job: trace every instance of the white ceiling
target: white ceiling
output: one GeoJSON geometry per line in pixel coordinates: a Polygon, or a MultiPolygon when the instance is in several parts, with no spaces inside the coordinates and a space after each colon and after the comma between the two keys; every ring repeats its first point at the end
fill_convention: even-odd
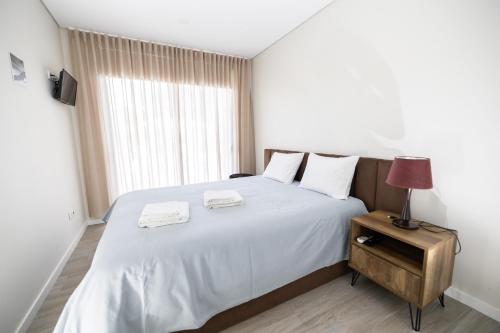
{"type": "Polygon", "coordinates": [[[333,1],[330,0],[133,0],[42,0],[61,27],[70,27],[181,46],[215,52],[252,58],[333,1]]]}

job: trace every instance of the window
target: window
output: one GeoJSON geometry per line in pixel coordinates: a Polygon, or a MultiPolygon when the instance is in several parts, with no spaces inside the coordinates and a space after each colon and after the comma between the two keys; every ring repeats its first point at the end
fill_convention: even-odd
{"type": "Polygon", "coordinates": [[[174,185],[188,184],[225,179],[237,169],[237,157],[233,150],[235,142],[235,106],[233,90],[223,87],[183,84],[159,81],[132,79],[107,76],[99,76],[102,125],[106,153],[109,192],[112,199],[124,193],[135,190],[174,185]]]}

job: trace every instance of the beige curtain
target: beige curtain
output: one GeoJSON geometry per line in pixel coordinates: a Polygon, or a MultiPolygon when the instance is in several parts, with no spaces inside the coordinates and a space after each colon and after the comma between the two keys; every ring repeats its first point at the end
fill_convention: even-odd
{"type": "Polygon", "coordinates": [[[251,62],[245,59],[86,32],[71,30],[69,34],[74,74],[79,82],[76,109],[79,120],[85,178],[90,216],[101,217],[114,198],[125,190],[166,185],[172,185],[227,178],[227,171],[255,173],[255,161],[253,118],[251,106],[251,62]],[[135,167],[141,171],[131,176],[129,167],[135,167]],[[232,142],[227,144],[229,136],[232,142]]]}

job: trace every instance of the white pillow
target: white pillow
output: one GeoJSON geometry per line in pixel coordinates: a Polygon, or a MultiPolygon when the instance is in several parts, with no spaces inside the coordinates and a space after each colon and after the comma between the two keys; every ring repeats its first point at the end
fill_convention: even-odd
{"type": "Polygon", "coordinates": [[[299,186],[303,188],[313,190],[330,196],[337,199],[347,199],[349,195],[351,185],[356,165],[359,159],[359,156],[340,157],[324,157],[311,153],[308,158],[307,165],[299,186]]]}
{"type": "Polygon", "coordinates": [[[304,153],[281,153],[275,152],[272,156],[270,161],[265,170],[263,174],[264,177],[272,179],[288,184],[292,183],[303,159],[304,153]]]}

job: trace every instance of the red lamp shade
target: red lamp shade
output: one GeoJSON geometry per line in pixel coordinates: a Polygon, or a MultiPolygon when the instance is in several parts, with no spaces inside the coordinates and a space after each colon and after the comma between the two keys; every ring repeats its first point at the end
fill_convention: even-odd
{"type": "Polygon", "coordinates": [[[410,189],[431,189],[433,186],[430,159],[422,157],[417,157],[397,156],[394,160],[386,180],[386,183],[393,186],[410,189]]]}

